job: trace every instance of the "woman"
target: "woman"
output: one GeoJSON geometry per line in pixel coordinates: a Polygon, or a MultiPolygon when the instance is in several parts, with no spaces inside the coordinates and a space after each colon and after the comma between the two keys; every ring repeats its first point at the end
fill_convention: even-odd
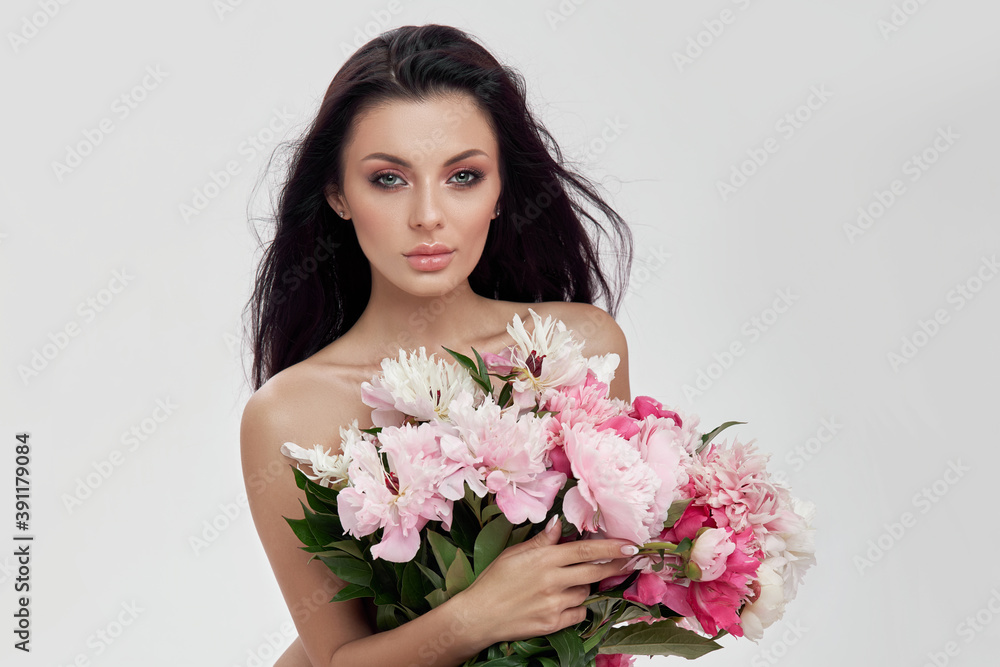
{"type": "Polygon", "coordinates": [[[422,346],[449,359],[442,346],[461,351],[499,352],[512,342],[505,329],[516,313],[532,328],[528,309],[562,320],[586,342],[586,356],[615,352],[622,358],[610,394],[629,401],[626,341],[611,315],[592,304],[599,291],[616,311],[622,295],[605,277],[581,219],[597,222],[568,192],[573,191],[610,219],[621,248],[620,283],[630,268],[632,245],[629,229],[586,180],[563,167],[561,154],[550,134],[535,121],[526,106],[522,79],[464,33],[447,25],[404,26],[373,39],[349,59],[333,79],[314,123],[296,147],[278,204],[275,235],[262,260],[250,304],[254,350],[252,383],[256,391],[247,403],[241,425],[242,462],[252,517],[299,635],[277,665],[458,665],[492,643],[546,634],[583,620],[591,583],[618,573],[624,562],[621,539],[558,544],[559,525],[507,550],[467,589],[431,611],[395,629],[377,633],[371,600],[328,601],[345,584],[305,552],[283,517],[301,517],[300,492],[279,447],[288,440],[308,447],[317,442],[339,453],[339,427],[357,418],[360,428],[371,427],[370,409],[361,402],[360,385],[379,371],[382,358],[422,346]]]}

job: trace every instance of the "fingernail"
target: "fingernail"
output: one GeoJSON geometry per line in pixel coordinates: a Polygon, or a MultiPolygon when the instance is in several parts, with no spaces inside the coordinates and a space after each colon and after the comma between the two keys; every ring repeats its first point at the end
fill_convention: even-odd
{"type": "Polygon", "coordinates": [[[555,525],[559,515],[554,515],[549,521],[545,528],[545,532],[551,532],[555,525]]]}
{"type": "Polygon", "coordinates": [[[635,555],[639,552],[639,548],[633,545],[625,545],[621,547],[621,553],[627,556],[631,556],[635,555]]]}

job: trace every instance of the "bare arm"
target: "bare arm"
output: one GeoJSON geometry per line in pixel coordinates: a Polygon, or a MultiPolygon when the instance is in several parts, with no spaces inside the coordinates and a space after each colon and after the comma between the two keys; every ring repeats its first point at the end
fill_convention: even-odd
{"type": "MultiPolygon", "coordinates": [[[[279,661],[283,667],[355,666],[374,665],[384,666],[417,664],[431,666],[459,665],[493,642],[475,632],[456,598],[393,630],[375,633],[361,599],[331,603],[330,598],[347,584],[338,578],[318,559],[308,562],[311,555],[301,550],[302,545],[283,517],[301,518],[303,493],[297,486],[290,466],[294,462],[280,454],[280,445],[289,440],[307,448],[320,441],[334,452],[339,452],[339,434],[319,434],[304,415],[312,408],[297,403],[295,409],[288,409],[289,401],[302,400],[287,384],[279,390],[275,387],[262,387],[247,403],[241,423],[241,457],[251,514],[268,559],[300,637],[279,661]]],[[[328,404],[315,409],[331,410],[328,404]]]]}

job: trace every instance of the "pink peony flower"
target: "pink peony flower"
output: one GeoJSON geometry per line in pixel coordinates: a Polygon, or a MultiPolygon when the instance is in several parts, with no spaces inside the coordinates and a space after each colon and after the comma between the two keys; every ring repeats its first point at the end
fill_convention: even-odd
{"type": "Polygon", "coordinates": [[[637,423],[639,431],[632,439],[641,457],[661,481],[650,508],[651,516],[648,525],[651,535],[657,535],[662,529],[672,503],[685,497],[684,490],[689,481],[687,471],[692,458],[685,449],[683,440],[679,437],[671,419],[649,415],[637,423]]]}
{"type": "Polygon", "coordinates": [[[635,656],[628,654],[598,654],[596,657],[596,667],[629,667],[635,664],[635,656]]]}
{"type": "Polygon", "coordinates": [[[441,456],[438,441],[444,431],[438,423],[428,422],[418,426],[388,427],[380,432],[377,444],[370,439],[354,439],[345,443],[345,454],[351,458],[348,474],[350,485],[338,493],[338,511],[344,530],[355,537],[370,535],[382,527],[383,533],[381,541],[370,548],[373,556],[395,562],[407,562],[415,556],[420,544],[420,530],[431,520],[440,520],[446,529],[450,529],[452,514],[452,502],[441,495],[437,490],[442,481],[457,471],[459,466],[441,456]],[[388,461],[388,470],[383,466],[382,455],[388,461]]]}
{"type": "Polygon", "coordinates": [[[720,527],[730,527],[738,533],[750,528],[753,532],[752,546],[760,551],[771,524],[787,517],[784,511],[792,501],[787,489],[772,482],[766,468],[769,455],[757,453],[753,441],[745,444],[735,441],[731,446],[713,444],[694,457],[688,471],[690,482],[685,495],[695,498],[694,502],[709,507],[715,524],[720,527]]]}
{"type": "Polygon", "coordinates": [[[540,410],[553,412],[554,419],[549,422],[549,466],[554,470],[570,475],[571,467],[564,450],[564,440],[563,431],[576,423],[586,423],[595,425],[622,414],[622,402],[608,399],[608,385],[597,380],[592,371],[588,371],[584,382],[571,386],[555,389],[548,389],[543,392],[539,401],[540,410]]]}
{"type": "Polygon", "coordinates": [[[634,399],[627,413],[631,417],[638,419],[645,419],[651,415],[669,421],[661,423],[661,428],[670,429],[679,443],[689,454],[693,455],[702,442],[701,435],[695,428],[699,423],[699,417],[693,414],[685,416],[678,412],[664,407],[660,402],[650,396],[639,396],[634,399]]]}
{"type": "Polygon", "coordinates": [[[565,451],[578,484],[566,492],[563,501],[563,511],[567,519],[581,532],[599,533],[601,537],[623,538],[639,545],[650,540],[651,507],[661,482],[652,468],[644,462],[635,446],[609,430],[600,431],[587,423],[578,423],[564,431],[565,451]]]}
{"type": "Polygon", "coordinates": [[[546,462],[548,422],[552,420],[551,416],[540,418],[529,412],[519,418],[515,411],[502,411],[489,395],[477,409],[472,406],[472,395],[466,392],[457,396],[450,406],[450,418],[456,434],[441,438],[442,451],[447,458],[459,464],[461,477],[480,498],[488,491],[495,493],[497,505],[514,526],[527,521],[538,523],[544,521],[567,477],[565,473],[548,469],[546,462]]]}
{"type": "Polygon", "coordinates": [[[700,534],[694,541],[690,555],[690,562],[696,566],[698,574],[696,580],[702,582],[712,581],[718,578],[725,572],[728,559],[735,549],[735,545],[729,538],[728,529],[710,528],[700,534]]]}

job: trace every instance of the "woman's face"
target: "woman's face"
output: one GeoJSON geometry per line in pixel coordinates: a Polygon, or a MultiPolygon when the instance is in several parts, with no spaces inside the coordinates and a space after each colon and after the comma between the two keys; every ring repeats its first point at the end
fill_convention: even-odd
{"type": "Polygon", "coordinates": [[[485,115],[474,105],[472,96],[457,93],[422,102],[394,101],[360,116],[344,153],[344,191],[327,190],[327,202],[354,225],[359,244],[372,267],[373,290],[392,286],[414,296],[436,296],[447,292],[466,281],[480,259],[501,190],[498,145],[485,115]],[[407,257],[423,244],[442,244],[451,253],[420,259],[407,257]]]}

